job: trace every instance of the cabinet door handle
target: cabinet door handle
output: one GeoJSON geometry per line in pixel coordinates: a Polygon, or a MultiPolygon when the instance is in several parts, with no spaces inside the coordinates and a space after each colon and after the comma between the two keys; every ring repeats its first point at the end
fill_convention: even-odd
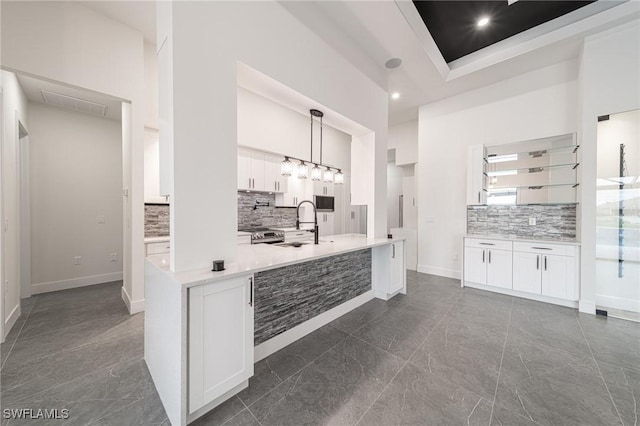
{"type": "Polygon", "coordinates": [[[278,192],[280,189],[280,183],[278,180],[277,185],[278,192]]]}
{"type": "Polygon", "coordinates": [[[540,264],[540,255],[537,255],[536,258],[537,259],[536,264],[536,269],[539,270],[540,264]]]}
{"type": "Polygon", "coordinates": [[[482,262],[485,263],[485,250],[483,250],[482,255],[482,262]]]}
{"type": "Polygon", "coordinates": [[[253,277],[249,277],[250,287],[249,302],[249,306],[253,306],[253,294],[254,286],[253,277]]]}
{"type": "Polygon", "coordinates": [[[478,195],[478,203],[480,203],[481,199],[481,193],[479,190],[478,195]]]}
{"type": "Polygon", "coordinates": [[[248,187],[251,188],[251,178],[249,178],[249,182],[248,187]]]}
{"type": "Polygon", "coordinates": [[[544,270],[547,271],[547,256],[544,256],[544,270]]]}
{"type": "Polygon", "coordinates": [[[392,244],[392,258],[395,259],[395,244],[392,244]]]}
{"type": "Polygon", "coordinates": [[[413,198],[413,205],[415,208],[415,198],[413,198]]]}
{"type": "Polygon", "coordinates": [[[490,265],[491,261],[491,252],[492,251],[488,250],[488,262],[490,265]]]}

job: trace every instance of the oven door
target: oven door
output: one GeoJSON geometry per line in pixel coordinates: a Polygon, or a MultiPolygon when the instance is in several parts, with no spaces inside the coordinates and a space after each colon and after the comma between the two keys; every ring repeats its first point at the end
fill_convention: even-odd
{"type": "Polygon", "coordinates": [[[334,212],[335,204],[335,198],[332,196],[321,196],[317,195],[313,197],[316,208],[318,212],[334,212]]]}

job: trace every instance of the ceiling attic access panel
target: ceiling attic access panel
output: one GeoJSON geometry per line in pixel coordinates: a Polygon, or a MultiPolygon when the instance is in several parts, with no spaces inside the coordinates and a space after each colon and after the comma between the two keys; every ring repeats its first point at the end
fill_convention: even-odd
{"type": "Polygon", "coordinates": [[[498,42],[569,13],[595,2],[593,1],[548,1],[518,0],[510,5],[506,0],[496,1],[414,1],[413,2],[422,20],[433,38],[445,61],[449,63],[498,42]],[[485,18],[489,20],[482,26],[478,26],[479,22],[485,18]]]}

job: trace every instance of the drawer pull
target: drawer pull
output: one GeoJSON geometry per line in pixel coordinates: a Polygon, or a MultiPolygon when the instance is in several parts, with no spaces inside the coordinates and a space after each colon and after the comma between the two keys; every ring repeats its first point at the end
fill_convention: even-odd
{"type": "Polygon", "coordinates": [[[532,247],[534,246],[530,247],[533,249],[544,250],[553,250],[552,248],[542,247],[532,247]]]}
{"type": "Polygon", "coordinates": [[[493,246],[496,244],[492,243],[489,243],[481,242],[478,244],[483,245],[493,246]]]}

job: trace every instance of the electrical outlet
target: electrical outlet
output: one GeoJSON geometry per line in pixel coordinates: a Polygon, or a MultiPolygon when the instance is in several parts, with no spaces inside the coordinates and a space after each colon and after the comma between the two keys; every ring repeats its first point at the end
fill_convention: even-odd
{"type": "Polygon", "coordinates": [[[74,265],[80,265],[82,262],[82,256],[75,256],[74,259],[74,265]]]}
{"type": "Polygon", "coordinates": [[[110,253],[110,261],[113,262],[117,262],[118,258],[117,253],[110,253]]]}
{"type": "Polygon", "coordinates": [[[535,226],[536,224],[536,218],[534,217],[529,217],[529,225],[531,226],[535,226]]]}
{"type": "Polygon", "coordinates": [[[97,218],[97,223],[100,224],[105,224],[106,220],[105,221],[105,216],[103,215],[99,215],[97,218]]]}

